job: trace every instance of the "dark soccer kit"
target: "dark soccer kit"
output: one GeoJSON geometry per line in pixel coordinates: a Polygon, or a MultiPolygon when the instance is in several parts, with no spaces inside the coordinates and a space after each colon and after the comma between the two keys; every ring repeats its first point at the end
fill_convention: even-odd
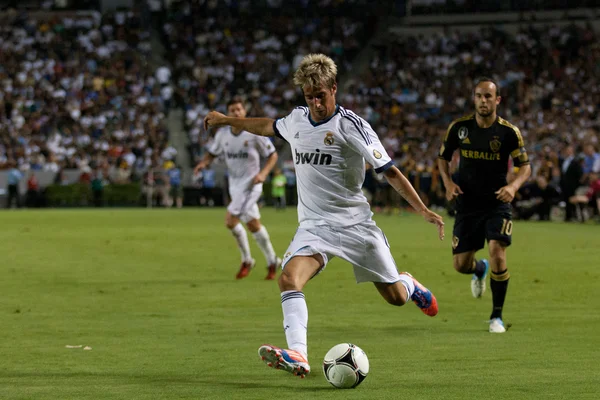
{"type": "Polygon", "coordinates": [[[477,124],[474,114],[454,120],[448,130],[439,154],[440,158],[450,161],[455,150],[459,148],[460,156],[457,184],[464,194],[458,196],[456,206],[457,213],[453,233],[452,245],[454,254],[483,249],[486,240],[497,240],[510,245],[512,230],[511,205],[497,199],[495,192],[507,184],[507,175],[509,164],[509,156],[513,158],[514,167],[519,167],[529,163],[522,136],[518,128],[500,117],[488,128],[480,128],[477,124]]]}

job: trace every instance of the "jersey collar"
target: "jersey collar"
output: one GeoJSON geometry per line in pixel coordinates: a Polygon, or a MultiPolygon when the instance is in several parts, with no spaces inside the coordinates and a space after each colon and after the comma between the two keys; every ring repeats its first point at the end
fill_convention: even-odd
{"type": "Polygon", "coordinates": [[[233,131],[233,129],[234,128],[230,127],[230,134],[235,137],[237,137],[241,135],[244,131],[245,130],[241,130],[239,133],[235,134],[233,131]]]}
{"type": "Polygon", "coordinates": [[[313,121],[311,115],[310,117],[310,112],[309,110],[308,117],[309,121],[313,127],[315,127],[323,124],[327,122],[333,118],[339,111],[339,106],[340,105],[336,104],[336,108],[334,113],[329,117],[326,119],[319,122],[317,122],[313,121]]]}

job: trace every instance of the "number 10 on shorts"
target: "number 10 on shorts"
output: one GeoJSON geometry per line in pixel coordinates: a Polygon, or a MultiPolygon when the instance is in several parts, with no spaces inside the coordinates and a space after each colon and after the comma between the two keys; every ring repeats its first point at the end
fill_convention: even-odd
{"type": "Polygon", "coordinates": [[[513,220],[503,219],[503,224],[501,230],[501,234],[504,235],[511,236],[512,234],[513,224],[513,220]]]}

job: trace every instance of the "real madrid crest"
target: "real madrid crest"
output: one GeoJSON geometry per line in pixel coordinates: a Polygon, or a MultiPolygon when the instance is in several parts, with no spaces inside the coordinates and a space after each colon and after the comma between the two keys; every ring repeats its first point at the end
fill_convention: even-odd
{"type": "Polygon", "coordinates": [[[334,143],[334,134],[330,132],[328,132],[325,137],[324,140],[324,144],[328,146],[333,145],[334,143]]]}
{"type": "Polygon", "coordinates": [[[374,157],[377,159],[381,159],[382,157],[382,155],[378,150],[374,149],[373,152],[374,157]]]}
{"type": "Polygon", "coordinates": [[[459,238],[457,236],[453,236],[452,241],[452,248],[455,249],[456,249],[459,243],[459,238]]]}
{"type": "Polygon", "coordinates": [[[464,140],[468,135],[468,128],[467,128],[463,126],[458,131],[458,136],[460,140],[464,140]]]}
{"type": "Polygon", "coordinates": [[[498,136],[494,136],[492,140],[490,142],[490,146],[491,150],[495,153],[499,151],[501,146],[501,143],[498,136]]]}

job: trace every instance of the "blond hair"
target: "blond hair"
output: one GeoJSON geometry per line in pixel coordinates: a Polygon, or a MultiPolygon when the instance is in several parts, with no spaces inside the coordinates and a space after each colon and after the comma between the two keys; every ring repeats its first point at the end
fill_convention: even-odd
{"type": "Polygon", "coordinates": [[[298,68],[294,74],[294,84],[300,86],[301,88],[305,86],[314,87],[319,87],[324,86],[331,89],[336,82],[337,67],[334,61],[329,57],[323,54],[309,54],[303,58],[298,68]]]}

